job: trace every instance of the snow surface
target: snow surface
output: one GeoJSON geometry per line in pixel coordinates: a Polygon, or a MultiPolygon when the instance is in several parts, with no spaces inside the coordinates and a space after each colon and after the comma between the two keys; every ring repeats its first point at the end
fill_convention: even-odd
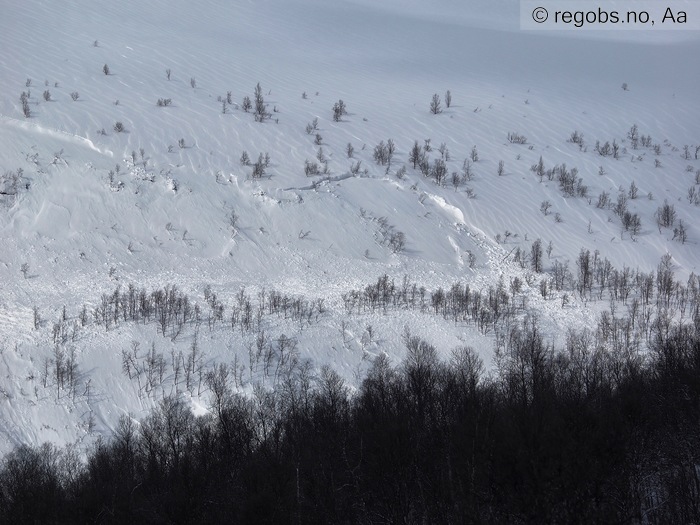
{"type": "MultiPolygon", "coordinates": [[[[477,347],[487,364],[492,361],[492,336],[418,311],[346,317],[340,295],[389,274],[398,283],[405,276],[430,290],[460,281],[480,290],[527,274],[508,256],[517,245],[527,252],[536,237],[554,246],[546,269],[556,260],[574,262],[581,248],[597,250],[615,265],[651,271],[666,252],[672,254],[677,277],[699,272],[699,207],[685,199],[700,161],[682,159],[683,146],[700,144],[700,36],[691,32],[520,32],[518,5],[515,1],[283,0],[211,2],[108,0],[49,2],[29,0],[4,6],[0,31],[0,172],[24,170],[19,196],[0,198],[0,454],[20,443],[84,441],[110,432],[121,413],[141,417],[164,395],[176,392],[172,384],[147,396],[121,370],[121,352],[136,340],[144,352],[152,343],[169,361],[172,350],[186,352],[194,339],[191,329],[173,341],[158,334],[155,325],[122,324],[108,332],[90,322],[69,345],[75,349],[80,371],[79,392],[73,400],[40,383],[42,362],[53,354],[52,327],[64,305],[72,321],[84,303],[91,310],[103,294],[131,284],[151,290],[171,283],[204,305],[203,290],[207,284],[228,307],[243,286],[253,296],[263,288],[324,300],[328,310],[310,327],[266,317],[265,331],[274,338],[284,334],[297,339],[301,356],[319,366],[328,362],[355,386],[374,355],[384,351],[397,364],[404,354],[400,336],[405,326],[445,351],[465,343],[477,347]],[[430,138],[434,151],[444,142],[450,152],[449,171],[459,171],[474,145],[479,150],[469,198],[464,187],[438,186],[407,164],[412,144],[430,138]],[[542,156],[547,168],[563,163],[578,170],[592,200],[562,196],[555,181],[541,181],[528,169],[542,156]],[[642,232],[633,240],[610,209],[596,209],[597,195],[606,190],[613,199],[634,180],[641,196],[627,204],[642,220],[642,232]],[[689,241],[683,245],[655,226],[654,213],[666,198],[689,229],[689,241]],[[314,161],[319,147],[303,129],[316,117],[331,176],[305,177],[304,160],[314,161]],[[239,106],[259,81],[272,118],[259,124],[239,106]],[[379,217],[406,235],[406,250],[395,255],[381,240],[379,217]],[[625,135],[633,124],[662,148],[657,169],[651,148],[632,149],[625,135]],[[238,159],[245,150],[254,162],[262,151],[272,158],[266,176],[256,181],[238,159]],[[398,147],[390,169],[373,163],[372,148],[390,138],[398,147]],[[624,148],[619,160],[593,152],[595,141],[616,141],[624,148]],[[452,92],[453,105],[436,116],[428,111],[431,95],[452,92]],[[341,98],[349,114],[334,123],[331,108],[341,98]],[[30,89],[31,118],[23,118],[20,94],[30,89]],[[586,150],[566,141],[575,129],[584,135],[586,150]],[[527,145],[510,144],[506,137],[513,132],[527,136],[527,145]],[[234,103],[224,115],[219,99],[231,91],[234,103]],[[350,165],[360,159],[367,173],[350,174],[350,165]],[[543,200],[553,203],[549,216],[539,210],[543,200]],[[33,330],[33,306],[44,321],[33,330]],[[228,223],[232,210],[239,218],[235,232],[228,223]],[[158,98],[172,98],[170,107],[157,107],[158,98]],[[348,141],[355,147],[354,160],[345,155],[348,141]],[[505,176],[496,176],[498,161],[504,160],[505,176]],[[405,163],[408,169],[402,180],[394,174],[405,163]],[[116,121],[124,123],[125,133],[112,130],[116,121]],[[475,268],[469,268],[468,253],[476,256],[475,268]],[[110,184],[108,172],[121,166],[110,184]]],[[[536,283],[523,291],[553,342],[569,327],[594,326],[597,306],[541,299],[536,283]]],[[[210,331],[203,326],[198,337],[207,364],[245,362],[255,335],[232,332],[225,324],[210,331]]],[[[205,410],[209,394],[190,394],[194,409],[205,410]]],[[[266,378],[247,376],[242,389],[266,378]]]]}

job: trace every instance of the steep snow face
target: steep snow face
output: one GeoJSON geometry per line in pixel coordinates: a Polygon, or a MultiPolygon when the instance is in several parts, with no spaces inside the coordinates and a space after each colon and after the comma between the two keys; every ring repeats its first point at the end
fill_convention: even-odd
{"type": "MultiPolygon", "coordinates": [[[[313,326],[265,316],[263,328],[273,340],[283,334],[296,338],[300,358],[331,364],[356,385],[372,356],[385,352],[396,362],[403,357],[401,335],[405,326],[443,349],[470,343],[490,362],[493,335],[420,312],[346,315],[341,296],[387,273],[399,283],[404,275],[430,291],[460,281],[480,290],[517,278],[525,282],[523,295],[554,341],[566,326],[591,326],[597,310],[572,298],[567,306],[540,298],[536,278],[512,259],[516,248],[528,253],[534,239],[553,247],[543,266],[567,261],[573,271],[580,248],[596,251],[616,265],[651,270],[669,252],[680,278],[698,270],[699,206],[688,193],[699,181],[700,107],[697,103],[700,40],[692,33],[538,33],[518,31],[518,2],[469,2],[268,0],[263,2],[43,2],[28,0],[6,8],[0,24],[0,240],[0,378],[0,453],[21,442],[70,441],[109,432],[122,412],[140,416],[163,395],[185,391],[196,406],[207,406],[207,388],[182,388],[170,368],[162,389],[150,392],[123,370],[123,352],[138,340],[142,359],[151,344],[172,362],[192,346],[194,330],[164,339],[154,324],[123,324],[106,331],[91,319],[102,295],[130,284],[150,290],[173,283],[204,307],[203,287],[209,285],[229,309],[243,286],[253,296],[264,289],[326,301],[313,326]],[[75,354],[80,372],[77,393],[68,395],[44,377],[56,359],[53,328],[65,304],[70,324],[85,304],[90,319],[61,349],[75,354]],[[422,148],[429,138],[429,165],[445,160],[444,185],[414,169],[408,156],[416,140],[422,148]],[[689,230],[685,245],[673,239],[673,228],[657,227],[654,214],[666,200],[689,230]],[[569,176],[576,167],[573,195],[564,195],[557,178],[539,177],[529,169],[542,157],[545,169],[565,165],[569,176]],[[612,209],[620,193],[627,195],[627,209],[641,218],[641,229],[632,235],[612,209]],[[242,104],[259,82],[269,117],[260,122],[242,104]],[[395,144],[391,162],[376,163],[375,148],[395,144]],[[253,179],[253,164],[270,155],[262,177],[253,179]],[[619,148],[617,158],[594,151],[614,142],[619,148]],[[342,99],[348,112],[335,122],[332,107],[342,99]],[[634,145],[630,134],[633,126],[651,143],[634,145]],[[440,96],[440,113],[430,113],[432,94],[440,96]],[[305,166],[315,163],[323,175],[305,174],[305,166]],[[584,137],[581,146],[568,141],[575,130],[584,137]],[[27,93],[28,118],[24,117],[21,93],[27,93]],[[611,204],[595,206],[605,191],[611,204]],[[464,159],[469,159],[468,180],[464,181],[464,159]],[[40,313],[35,330],[33,307],[40,313]]],[[[222,323],[198,332],[204,370],[218,362],[245,364],[257,335],[231,331],[222,323]]],[[[239,389],[269,378],[256,369],[235,383],[239,389]]]]}

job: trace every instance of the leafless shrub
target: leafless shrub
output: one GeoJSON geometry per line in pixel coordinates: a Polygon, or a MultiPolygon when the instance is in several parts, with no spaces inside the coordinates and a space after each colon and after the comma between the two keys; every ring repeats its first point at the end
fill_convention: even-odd
{"type": "Polygon", "coordinates": [[[527,140],[525,136],[519,134],[514,132],[508,133],[507,137],[509,142],[513,144],[526,144],[527,140]]]}
{"type": "Polygon", "coordinates": [[[683,244],[687,241],[687,230],[682,220],[680,220],[678,227],[674,228],[673,234],[673,240],[677,240],[683,244]]]}
{"type": "Polygon", "coordinates": [[[306,127],[305,130],[308,135],[310,135],[315,131],[318,129],[318,118],[314,118],[306,127]]]}
{"type": "Polygon", "coordinates": [[[315,176],[320,174],[320,170],[319,165],[315,162],[311,162],[307,160],[306,159],[305,164],[304,171],[306,176],[315,176]]]}
{"type": "Polygon", "coordinates": [[[29,118],[31,115],[31,113],[29,105],[29,93],[25,92],[22,92],[20,99],[22,106],[23,114],[25,118],[29,118]]]}
{"type": "Polygon", "coordinates": [[[430,105],[430,112],[433,114],[438,114],[442,112],[440,97],[437,93],[432,96],[432,97],[430,105]]]}
{"type": "Polygon", "coordinates": [[[342,117],[347,114],[347,110],[345,105],[342,99],[334,104],[333,108],[333,121],[337,122],[341,121],[342,117]]]}
{"type": "Polygon", "coordinates": [[[671,205],[665,200],[663,205],[656,210],[655,216],[657,220],[657,224],[661,227],[669,228],[674,224],[676,216],[675,207],[671,205]]]}
{"type": "Polygon", "coordinates": [[[584,143],[583,134],[576,130],[571,133],[571,134],[567,142],[573,143],[578,145],[582,147],[584,143]]]}
{"type": "Polygon", "coordinates": [[[388,242],[389,246],[393,253],[398,253],[402,252],[405,246],[405,234],[399,231],[397,232],[393,232],[390,234],[388,242]]]}

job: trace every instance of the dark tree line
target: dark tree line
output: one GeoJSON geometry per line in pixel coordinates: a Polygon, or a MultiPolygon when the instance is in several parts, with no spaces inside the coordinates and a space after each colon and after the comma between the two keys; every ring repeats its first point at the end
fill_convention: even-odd
{"type": "Polygon", "coordinates": [[[140,424],[124,415],[111,440],[98,442],[82,463],[72,448],[19,447],[0,462],[0,523],[633,523],[692,523],[700,520],[700,429],[700,332],[690,324],[655,333],[651,352],[645,355],[626,349],[612,353],[599,347],[584,333],[569,332],[565,348],[554,350],[531,318],[509,330],[504,348],[497,353],[495,370],[487,375],[478,354],[468,346],[455,349],[447,360],[441,360],[434,346],[405,332],[406,359],[395,367],[384,357],[377,357],[354,395],[340,377],[327,366],[315,374],[305,365],[286,375],[274,392],[257,386],[249,397],[233,393],[225,366],[206,374],[211,393],[210,414],[199,418],[178,398],[167,398],[140,424]]]}
{"type": "MultiPolygon", "coordinates": [[[[227,317],[232,329],[238,329],[242,332],[259,331],[261,321],[264,315],[274,315],[299,322],[301,326],[314,322],[325,312],[324,299],[309,300],[303,297],[293,297],[274,290],[269,291],[263,290],[257,294],[257,302],[242,289],[235,297],[235,301],[228,308],[208,286],[204,288],[204,302],[206,306],[202,307],[174,285],[170,285],[151,291],[130,284],[126,287],[117,286],[113,292],[103,294],[92,311],[93,322],[108,330],[123,322],[156,323],[159,333],[172,339],[177,338],[186,326],[192,326],[196,331],[204,321],[211,331],[227,317]]],[[[54,330],[54,342],[67,342],[70,328],[63,319],[54,330]]],[[[81,326],[87,325],[88,317],[85,308],[80,315],[81,326]]]]}
{"type": "MultiPolygon", "coordinates": [[[[53,343],[62,345],[77,338],[79,332],[90,320],[108,330],[123,322],[155,323],[160,334],[175,340],[189,326],[196,332],[203,322],[212,330],[220,323],[245,333],[259,333],[264,316],[274,316],[298,322],[300,329],[315,322],[326,312],[323,298],[310,299],[300,296],[290,296],[275,290],[262,290],[253,297],[242,288],[227,306],[209,287],[205,287],[203,306],[173,285],[150,291],[130,284],[124,287],[118,285],[113,292],[102,294],[90,315],[84,305],[77,319],[69,319],[64,310],[53,327],[53,343]]],[[[649,338],[649,327],[657,317],[680,312],[681,319],[700,317],[700,279],[692,272],[685,284],[674,279],[672,257],[667,254],[661,260],[656,270],[648,273],[625,266],[621,269],[616,268],[596,251],[581,249],[575,263],[577,268],[572,273],[567,262],[555,260],[550,268],[546,268],[541,239],[536,239],[528,253],[517,246],[511,257],[524,268],[529,268],[535,272],[524,277],[531,288],[539,281],[541,295],[549,299],[551,290],[575,293],[582,301],[609,300],[613,309],[619,306],[627,309],[633,325],[643,328],[645,339],[649,338]]],[[[483,331],[495,329],[500,321],[509,321],[527,309],[526,298],[521,294],[525,284],[517,277],[484,290],[474,290],[467,284],[457,282],[445,289],[441,287],[431,291],[404,276],[400,283],[384,274],[376,282],[341,294],[346,314],[386,313],[390,310],[406,309],[430,312],[456,322],[473,322],[483,331]]],[[[395,252],[403,249],[406,237],[390,225],[384,216],[376,219],[383,242],[395,252]]],[[[36,316],[33,325],[38,326],[39,320],[36,316]]]]}
{"type": "MultiPolygon", "coordinates": [[[[625,341],[640,340],[651,341],[654,326],[669,327],[671,318],[678,312],[681,319],[691,319],[700,326],[700,281],[692,272],[685,284],[674,279],[671,255],[663,256],[655,272],[644,273],[626,266],[617,270],[607,258],[601,258],[599,253],[582,249],[576,261],[576,274],[569,271],[568,264],[556,261],[548,275],[539,281],[540,294],[546,299],[550,298],[550,290],[576,292],[583,301],[610,299],[610,310],[602,314],[598,330],[605,340],[611,339],[617,344],[618,331],[621,330],[625,341]],[[620,306],[627,315],[618,315],[620,306]]],[[[387,275],[382,275],[376,282],[341,295],[346,314],[385,313],[391,310],[416,310],[441,316],[456,323],[472,323],[484,333],[507,326],[527,309],[526,296],[521,294],[524,284],[519,278],[513,278],[507,285],[503,280],[485,290],[472,289],[469,284],[457,283],[446,289],[439,287],[432,292],[405,277],[398,283],[387,275]]],[[[533,271],[543,272],[542,242],[538,239],[533,243],[530,255],[526,255],[517,248],[514,256],[525,268],[528,261],[533,271]]],[[[529,274],[527,285],[536,285],[535,277],[529,274]]],[[[562,307],[570,297],[565,292],[562,307]]]]}

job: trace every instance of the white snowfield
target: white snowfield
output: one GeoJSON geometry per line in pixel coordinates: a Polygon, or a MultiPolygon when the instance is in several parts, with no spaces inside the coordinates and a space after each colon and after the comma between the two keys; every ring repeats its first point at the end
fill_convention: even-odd
{"type": "Polygon", "coordinates": [[[566,328],[593,327],[601,305],[583,303],[575,293],[563,308],[560,292],[545,300],[539,293],[539,276],[512,258],[518,246],[526,255],[537,238],[552,252],[544,258],[545,273],[558,260],[575,272],[579,250],[597,251],[615,266],[650,271],[669,252],[679,281],[700,270],[700,207],[689,192],[700,192],[700,102],[700,34],[689,32],[521,32],[515,1],[277,0],[224,2],[70,0],[62,2],[25,1],[5,5],[0,23],[0,366],[0,455],[20,443],[88,443],[99,435],[108,435],[122,413],[139,419],[165,395],[185,395],[197,411],[205,411],[210,396],[202,379],[175,376],[175,361],[188,359],[197,330],[190,324],[179,334],[160,335],[157,323],[120,322],[106,330],[92,315],[104,295],[132,285],[148,292],[173,284],[202,308],[195,377],[222,362],[237,370],[230,382],[243,391],[257,382],[271,388],[275,377],[248,362],[261,334],[231,329],[231,310],[242,287],[256,305],[262,289],[324,302],[311,323],[264,314],[260,327],[271,342],[283,335],[295,339],[299,360],[332,365],[351,385],[358,385],[373,356],[386,352],[395,364],[402,360],[404,327],[446,352],[459,345],[473,345],[488,365],[492,362],[494,333],[417,310],[347,315],[341,296],[388,274],[398,286],[405,277],[430,291],[460,282],[477,291],[521,278],[527,311],[538,316],[551,341],[559,343],[566,328]],[[144,366],[152,346],[166,364],[159,386],[149,388],[123,370],[123,352],[132,352],[137,341],[137,366],[144,366]],[[546,170],[565,164],[587,188],[587,196],[564,196],[557,181],[530,171],[542,156],[546,170]],[[415,140],[422,146],[430,139],[429,163],[444,157],[447,174],[442,186],[413,167],[408,157],[415,140]],[[639,190],[626,207],[642,220],[637,234],[625,231],[613,209],[621,190],[627,196],[632,182],[639,190]],[[666,200],[688,231],[685,244],[656,224],[655,213],[666,200]],[[76,363],[74,389],[59,388],[54,374],[58,355],[76,363]],[[208,285],[224,306],[223,319],[209,329],[204,289],[208,285]],[[378,165],[372,156],[376,146],[391,139],[396,147],[390,164],[378,165]],[[259,83],[269,117],[255,121],[254,89],[259,83]],[[618,159],[595,152],[596,141],[619,145],[618,159]],[[254,163],[267,152],[270,160],[261,178],[253,178],[254,163]],[[469,168],[471,180],[463,180],[463,164],[475,147],[478,158],[469,168]],[[327,174],[306,176],[305,162],[327,167],[327,174]],[[342,99],[348,112],[334,122],[332,107],[342,99]],[[647,144],[635,146],[628,135],[634,125],[647,144]],[[429,111],[433,93],[440,97],[441,113],[429,111]],[[403,232],[404,245],[397,249],[388,241],[403,232]],[[610,194],[610,205],[596,207],[602,192],[610,194]],[[568,141],[575,130],[583,136],[583,146],[568,141]],[[57,323],[66,327],[63,340],[53,332],[57,323]],[[88,316],[84,327],[78,316],[84,304],[88,316]],[[242,109],[245,96],[254,101],[251,111],[242,109]],[[21,94],[28,93],[25,118],[21,94]],[[245,151],[251,165],[240,164],[245,151]]]}

